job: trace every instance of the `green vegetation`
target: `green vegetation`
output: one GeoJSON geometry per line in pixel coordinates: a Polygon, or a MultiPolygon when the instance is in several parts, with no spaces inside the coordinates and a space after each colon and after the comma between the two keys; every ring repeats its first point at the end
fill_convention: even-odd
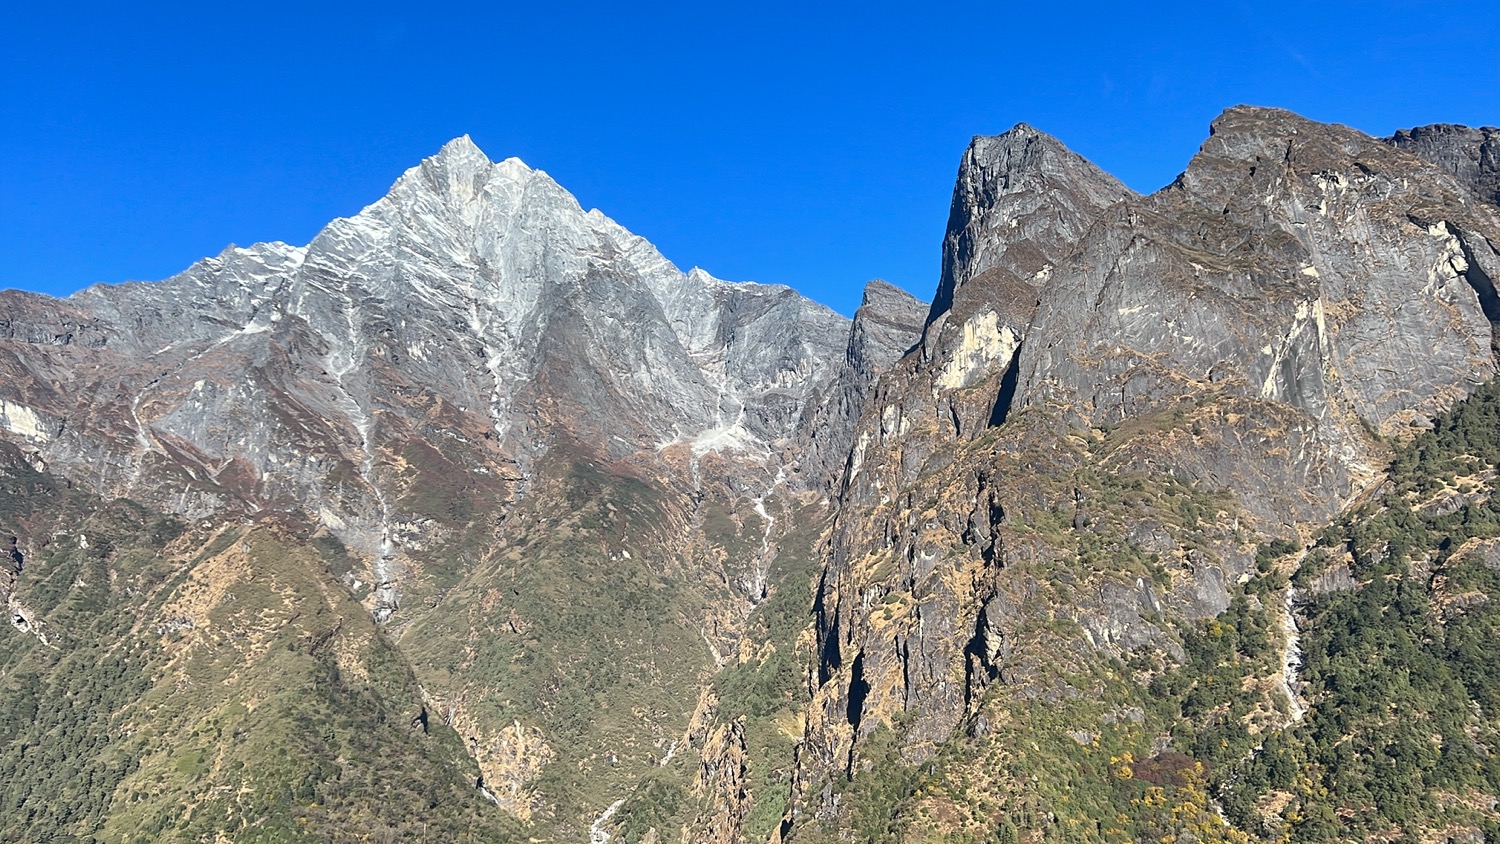
{"type": "Polygon", "coordinates": [[[477,773],[454,732],[432,718],[429,732],[411,724],[423,705],[411,671],[363,612],[327,574],[331,562],[293,532],[273,524],[202,531],[124,501],[105,503],[65,489],[8,454],[0,454],[6,516],[25,539],[26,568],[6,589],[33,611],[48,642],[7,625],[0,629],[0,841],[197,842],[223,835],[234,841],[397,841],[421,835],[455,842],[516,840],[519,827],[472,788],[477,773]]]}
{"type": "MultiPolygon", "coordinates": [[[[541,481],[509,515],[486,548],[430,611],[418,611],[402,633],[401,647],[417,667],[422,684],[438,699],[456,707],[466,730],[482,747],[493,746],[503,730],[518,723],[547,746],[546,762],[525,783],[541,813],[527,834],[546,837],[550,824],[577,824],[597,815],[650,775],[659,786],[652,794],[681,791],[691,784],[690,776],[657,767],[671,746],[682,738],[702,686],[715,668],[705,638],[714,627],[710,609],[727,598],[728,588],[694,573],[715,564],[714,549],[695,546],[687,527],[689,497],[618,467],[607,467],[559,450],[536,474],[541,481]]],[[[705,499],[706,518],[730,519],[715,509],[726,505],[705,499]]]]}
{"type": "Polygon", "coordinates": [[[719,699],[721,720],[743,719],[747,755],[748,789],[753,801],[741,835],[748,841],[767,841],[782,820],[787,808],[796,741],[800,738],[800,712],[808,702],[806,676],[811,655],[803,643],[812,623],[811,608],[820,564],[815,552],[821,526],[812,506],[799,511],[790,509],[779,517],[795,527],[780,539],[780,549],[767,578],[777,586],[747,619],[745,637],[760,644],[760,651],[748,661],[727,667],[714,682],[719,699]]]}
{"type": "Polygon", "coordinates": [[[1493,796],[1500,792],[1500,647],[1500,573],[1488,551],[1500,535],[1500,500],[1495,497],[1494,471],[1500,460],[1500,386],[1492,382],[1440,419],[1436,428],[1397,453],[1385,492],[1323,531],[1295,580],[1308,586],[1337,559],[1347,566],[1358,588],[1307,596],[1301,610],[1307,620],[1302,638],[1304,694],[1312,705],[1308,717],[1285,732],[1268,736],[1260,753],[1228,753],[1218,793],[1230,817],[1253,831],[1305,841],[1357,838],[1416,838],[1435,830],[1497,832],[1493,796]],[[1265,807],[1285,803],[1274,813],[1265,807]]]}
{"type": "MultiPolygon", "coordinates": [[[[1500,387],[1484,386],[1409,445],[1396,449],[1388,484],[1372,499],[1322,531],[1308,552],[1298,540],[1271,538],[1260,543],[1248,579],[1232,588],[1229,607],[1214,618],[1192,621],[1170,615],[1149,619],[1181,647],[1142,647],[1119,654],[1074,647],[1079,634],[1058,618],[1034,618],[1006,631],[1014,662],[1035,658],[1046,681],[1033,685],[1021,673],[992,686],[966,722],[932,758],[914,762],[906,753],[909,725],[899,718],[860,744],[853,778],[836,780],[841,825],[860,841],[1341,841],[1500,840],[1500,533],[1500,496],[1495,495],[1500,458],[1500,387]],[[1282,679],[1289,589],[1300,633],[1296,692],[1305,714],[1288,697],[1282,679]]],[[[1119,429],[1075,439],[1075,448],[1107,453],[1080,470],[1065,459],[1007,506],[1009,530],[1053,551],[1008,567],[1036,577],[1053,594],[1032,598],[1038,606],[1061,608],[1090,593],[1089,583],[1147,573],[1160,587],[1169,584],[1182,563],[1142,552],[1122,532],[1149,519],[1202,560],[1247,541],[1249,533],[1225,526],[1233,503],[1174,479],[1112,470],[1107,454],[1141,431],[1119,429]],[[1064,481],[1076,487],[1090,522],[1080,531],[1064,481]]],[[[836,827],[807,821],[792,832],[796,844],[841,840],[836,827]]],[[[1132,423],[1174,431],[1183,420],[1132,423]]]]}
{"type": "MultiPolygon", "coordinates": [[[[0,445],[0,519],[25,541],[26,567],[3,587],[39,624],[0,627],[0,840],[140,841],[577,840],[587,821],[618,799],[618,841],[671,840],[717,805],[698,783],[699,757],[683,743],[700,690],[708,683],[716,710],[694,737],[736,725],[729,786],[744,793],[744,840],[768,840],[786,817],[808,683],[811,596],[820,565],[820,507],[774,496],[763,504],[778,526],[767,595],[743,617],[735,585],[762,563],[767,522],[742,495],[677,491],[624,468],[561,455],[503,524],[489,518],[502,487],[458,484],[407,489],[402,507],[447,529],[423,555],[422,606],[402,610],[399,651],[340,584],[360,564],[338,541],[285,522],[191,525],[127,501],[103,502],[61,484],[0,445]],[[493,740],[512,723],[541,738],[548,752],[524,784],[537,816],[526,824],[483,799],[469,743],[493,740]],[[429,701],[452,704],[459,733],[429,701]]],[[[1034,583],[1036,602],[1006,628],[1007,663],[946,745],[923,746],[913,716],[897,712],[858,744],[850,776],[835,774],[836,823],[803,820],[791,830],[794,842],[1279,841],[1497,839],[1500,829],[1500,543],[1500,385],[1487,385],[1394,455],[1388,485],[1315,539],[1254,539],[1231,521],[1232,500],[1172,477],[1113,467],[1129,437],[1176,430],[1186,415],[1080,437],[1011,507],[1004,540],[1043,550],[998,574],[1034,583]],[[1187,619],[1181,604],[1139,620],[1149,643],[1123,649],[1083,647],[1079,608],[1105,585],[1146,580],[1165,588],[1203,563],[1255,560],[1216,618],[1187,619]],[[1300,628],[1299,709],[1281,685],[1288,593],[1300,628]],[[1131,529],[1149,520],[1181,550],[1149,552],[1131,529]]],[[[872,612],[897,625],[913,600],[912,590],[887,593],[872,612]]],[[[948,491],[918,485],[902,500],[941,515],[948,491]]],[[[439,472],[442,454],[413,449],[402,460],[439,472]]],[[[870,578],[888,580],[898,563],[871,555],[870,578]]],[[[961,568],[973,556],[949,552],[943,564],[961,568]]],[[[969,448],[999,449],[993,436],[969,448]]]]}

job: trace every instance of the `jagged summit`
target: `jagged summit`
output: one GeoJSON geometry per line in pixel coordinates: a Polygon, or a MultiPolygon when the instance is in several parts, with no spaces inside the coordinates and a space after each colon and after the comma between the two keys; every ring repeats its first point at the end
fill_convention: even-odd
{"type": "MultiPolygon", "coordinates": [[[[829,773],[807,789],[803,817],[829,818],[827,831],[859,815],[820,783],[865,774],[892,729],[905,759],[944,767],[943,754],[973,752],[956,770],[997,769],[1034,726],[1011,718],[1028,698],[1051,710],[1093,698],[1095,686],[1059,691],[1073,649],[1103,658],[1177,649],[1187,620],[1219,616],[1256,574],[1253,536],[1306,536],[1383,482],[1390,447],[1497,373],[1492,347],[1500,219],[1441,168],[1348,128],[1314,123],[1282,110],[1241,106],[1224,111],[1176,184],[1140,197],[1028,126],[973,142],[963,158],[944,247],[943,280],[920,346],[881,379],[856,429],[827,562],[815,601],[818,685],[799,758],[829,773]],[[1211,518],[1191,526],[1124,490],[1163,482],[1214,497],[1211,518]],[[1126,573],[1120,563],[1137,552],[1167,568],[1126,573]],[[1044,645],[1041,630],[1061,617],[1079,627],[1044,645]],[[981,766],[991,731],[1018,727],[981,766]]],[[[919,839],[924,811],[948,804],[918,797],[907,838],[919,839]]],[[[1104,728],[1092,708],[1065,748],[1104,728]]],[[[1299,719],[1293,663],[1283,684],[1299,719]]]]}
{"type": "Polygon", "coordinates": [[[518,157],[509,157],[497,162],[491,159],[473,140],[470,135],[464,134],[444,143],[436,153],[423,159],[420,165],[441,166],[450,168],[467,167],[477,170],[501,165],[516,173],[530,173],[534,171],[518,157]]]}
{"type": "Polygon", "coordinates": [[[863,290],[861,300],[861,307],[868,306],[877,306],[887,302],[904,302],[914,298],[905,290],[882,279],[877,278],[868,282],[863,290]]]}
{"type": "Polygon", "coordinates": [[[440,147],[437,157],[446,157],[459,156],[463,157],[478,156],[488,161],[488,157],[480,149],[469,134],[465,133],[450,140],[440,147]]]}
{"type": "Polygon", "coordinates": [[[864,287],[861,304],[855,313],[853,329],[847,355],[856,373],[871,382],[909,351],[920,334],[926,305],[903,289],[876,278],[864,287]]]}
{"type": "Polygon", "coordinates": [[[929,326],[952,311],[958,323],[989,302],[1016,313],[1012,321],[1021,323],[1034,301],[1040,273],[1058,258],[1057,245],[1073,242],[1099,209],[1135,194],[1130,189],[1047,134],[1022,123],[1002,135],[975,137],[963,156],[951,206],[947,235],[944,240],[942,273],[928,318],[929,326]],[[978,279],[978,286],[966,293],[965,288],[978,279]]]}
{"type": "Polygon", "coordinates": [[[1283,109],[1241,105],[1226,110],[1212,121],[1208,135],[1179,178],[1157,195],[1165,197],[1184,192],[1200,196],[1197,201],[1238,206],[1278,200],[1282,189],[1302,180],[1345,174],[1346,180],[1391,179],[1432,164],[1430,189],[1443,195],[1433,195],[1430,201],[1463,205],[1472,193],[1489,203],[1496,202],[1495,190],[1500,190],[1500,139],[1493,130],[1458,127],[1423,127],[1379,140],[1347,126],[1317,122],[1283,109]]]}
{"type": "Polygon", "coordinates": [[[1039,188],[1039,181],[1052,177],[1068,178],[1067,168],[1083,160],[1056,138],[1023,122],[1003,133],[993,136],[974,136],[965,159],[994,172],[1001,178],[998,184],[1001,193],[1039,188]]]}
{"type": "MultiPolygon", "coordinates": [[[[820,509],[836,462],[813,454],[809,444],[834,398],[854,401],[878,372],[851,386],[850,321],[784,286],[720,281],[699,268],[684,274],[648,242],[596,210],[588,211],[546,174],[514,158],[495,163],[463,136],[404,172],[384,195],[353,216],[332,221],[304,248],[271,243],[229,248],[162,282],[96,286],[67,300],[0,292],[0,482],[11,450],[109,499],[130,499],[176,525],[268,524],[287,546],[337,548],[337,566],[296,563],[317,581],[302,597],[333,596],[370,614],[358,624],[333,619],[321,642],[374,620],[404,642],[432,644],[422,664],[456,669],[447,679],[422,675],[435,732],[462,730],[452,741],[484,812],[524,814],[555,799],[532,791],[539,768],[560,754],[566,767],[607,752],[624,766],[588,763],[588,781],[609,790],[670,760],[706,679],[738,645],[747,612],[777,590],[772,567],[792,513],[820,509]],[[534,710],[483,702],[543,700],[556,691],[550,667],[562,652],[583,654],[640,692],[631,725],[646,738],[629,746],[591,723],[566,732],[534,710]],[[451,650],[462,641],[474,643],[480,659],[451,650]],[[473,632],[448,636],[455,622],[473,632]]],[[[588,712],[619,703],[611,681],[588,712]]],[[[225,629],[202,619],[171,628],[225,629]]],[[[365,669],[339,656],[356,684],[365,669]]],[[[582,815],[565,818],[573,830],[589,826],[582,815]]]]}

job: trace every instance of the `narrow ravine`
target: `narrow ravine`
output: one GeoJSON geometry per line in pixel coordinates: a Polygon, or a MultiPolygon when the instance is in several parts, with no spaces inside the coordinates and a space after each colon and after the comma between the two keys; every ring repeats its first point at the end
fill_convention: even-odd
{"type": "Polygon", "coordinates": [[[372,571],[375,583],[373,617],[379,624],[387,621],[399,606],[399,595],[395,587],[396,565],[396,547],[391,537],[391,516],[389,503],[383,490],[377,482],[375,466],[374,420],[344,382],[346,378],[360,364],[355,350],[360,346],[355,319],[356,310],[352,297],[345,312],[348,346],[344,350],[338,365],[329,368],[350,406],[349,418],[359,435],[362,454],[359,471],[361,479],[371,491],[377,503],[379,539],[372,571]]]}
{"type": "Polygon", "coordinates": [[[1300,647],[1300,636],[1295,617],[1295,589],[1290,584],[1285,588],[1284,599],[1283,630],[1286,637],[1282,661],[1282,687],[1288,699],[1291,725],[1300,722],[1305,716],[1308,710],[1296,691],[1299,683],[1298,673],[1302,663],[1302,653],[1300,647]]]}
{"type": "Polygon", "coordinates": [[[589,844],[607,844],[611,841],[612,835],[605,827],[612,818],[625,802],[623,798],[615,801],[596,818],[589,828],[589,844]]]}
{"type": "Polygon", "coordinates": [[[774,556],[771,542],[776,519],[768,511],[765,505],[766,498],[775,494],[786,482],[785,467],[780,467],[770,487],[760,495],[752,499],[754,510],[763,521],[762,543],[749,586],[749,593],[752,606],[767,598],[769,572],[774,556]]]}
{"type": "Polygon", "coordinates": [[[762,544],[749,585],[749,592],[752,604],[761,602],[767,595],[767,583],[771,557],[771,534],[776,518],[769,514],[765,506],[765,494],[753,499],[754,510],[763,522],[762,544]]]}

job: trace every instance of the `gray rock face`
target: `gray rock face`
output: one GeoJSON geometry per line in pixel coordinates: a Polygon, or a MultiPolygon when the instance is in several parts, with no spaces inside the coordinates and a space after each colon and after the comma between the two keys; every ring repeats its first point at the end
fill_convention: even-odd
{"type": "Polygon", "coordinates": [[[1500,204],[1500,130],[1495,127],[1474,128],[1450,124],[1435,124],[1396,132],[1394,136],[1384,140],[1392,145],[1417,154],[1436,164],[1487,202],[1500,204]]]}
{"type": "Polygon", "coordinates": [[[1182,177],[1155,196],[1116,207],[1098,222],[1067,271],[1047,287],[1031,330],[1048,339],[1023,349],[1014,408],[1053,408],[1084,426],[1113,425],[1205,394],[1258,404],[1292,431],[1300,459],[1284,465],[1246,444],[1235,445],[1233,425],[1209,438],[1238,457],[1221,465],[1262,469],[1234,477],[1207,465],[1186,467],[1193,479],[1268,492],[1245,505],[1268,520],[1289,511],[1299,520],[1324,518],[1380,470],[1364,427],[1391,434],[1459,397],[1494,373],[1491,318],[1500,218],[1436,168],[1349,129],[1315,124],[1281,111],[1241,108],[1224,113],[1182,177]],[[1300,501],[1275,496],[1273,478],[1303,492],[1300,501]]]}
{"type": "Polygon", "coordinates": [[[389,562],[375,576],[384,583],[400,580],[399,503],[411,443],[447,443],[464,452],[469,469],[524,493],[533,462],[557,441],[577,444],[605,459],[663,467],[691,464],[711,453],[766,479],[785,466],[813,403],[837,377],[849,334],[849,321],[783,287],[722,282],[699,270],[681,273],[648,244],[595,210],[586,212],[548,176],[513,159],[492,164],[465,136],[404,174],[385,197],[351,218],[333,221],[305,248],[276,243],[229,249],[162,283],[93,287],[65,301],[3,293],[6,321],[0,329],[5,428],[49,464],[112,495],[130,495],[187,515],[301,508],[356,549],[389,562]]]}
{"type": "Polygon", "coordinates": [[[943,249],[942,273],[924,332],[922,358],[912,362],[921,380],[933,380],[945,406],[934,410],[963,437],[984,429],[996,407],[993,400],[1030,326],[1041,293],[1053,272],[1104,209],[1134,195],[1129,189],[1052,138],[1022,123],[1000,137],[975,137],[964,155],[956,184],[943,249]]]}
{"type": "Polygon", "coordinates": [[[874,280],[865,287],[860,307],[855,314],[846,356],[847,363],[858,381],[863,384],[870,384],[891,367],[913,347],[924,321],[927,306],[905,291],[880,280],[874,280]]]}
{"type": "Polygon", "coordinates": [[[948,321],[958,326],[984,308],[1002,308],[1001,324],[1019,332],[1029,323],[1036,296],[1056,262],[1067,254],[1101,210],[1135,193],[1051,137],[1023,123],[999,136],[974,138],[963,157],[953,197],[947,233],[944,238],[942,275],[930,311],[929,322],[948,321]]]}
{"type": "Polygon", "coordinates": [[[807,451],[803,463],[810,467],[821,467],[824,486],[831,489],[840,484],[847,468],[855,427],[880,376],[898,362],[919,341],[928,308],[924,303],[902,290],[880,280],[868,283],[854,317],[842,367],[816,412],[810,416],[805,438],[807,451]]]}
{"type": "Polygon", "coordinates": [[[922,759],[951,735],[987,686],[1004,682],[1027,694],[1072,694],[1049,685],[1062,666],[1093,650],[1119,655],[1142,647],[1177,653],[1169,620],[1210,617],[1227,607],[1231,586],[1252,564],[1246,537],[1281,535],[1327,520],[1383,472],[1384,446],[1372,433],[1398,437],[1496,374],[1493,337],[1500,215],[1437,164],[1346,128],[1320,125],[1274,109],[1235,108],[1222,115],[1181,178],[1152,196],[1138,197],[1028,127],[974,144],[964,158],[945,245],[944,276],[922,345],[879,380],[859,424],[817,606],[820,666],[804,759],[829,771],[857,765],[860,738],[901,712],[908,759],[922,759]],[[1115,510],[1123,480],[1152,491],[1126,511],[1115,510]],[[1189,510],[1154,509],[1181,488],[1198,496],[1189,510]],[[1076,637],[1038,637],[1038,630],[1062,618],[1077,627],[1076,637]],[[1157,561],[1132,571],[1128,559],[1157,561]]]}

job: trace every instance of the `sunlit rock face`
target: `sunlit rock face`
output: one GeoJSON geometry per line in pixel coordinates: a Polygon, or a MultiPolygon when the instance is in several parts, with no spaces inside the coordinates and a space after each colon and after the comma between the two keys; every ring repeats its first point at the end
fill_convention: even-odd
{"type": "Polygon", "coordinates": [[[724,282],[697,268],[685,273],[598,210],[586,211],[546,174],[513,159],[493,163],[465,136],[403,174],[384,197],[351,218],[334,220],[305,247],[274,243],[230,248],[163,282],[96,286],[63,300],[15,292],[0,293],[0,432],[38,466],[107,498],[123,497],[212,528],[244,521],[280,524],[299,543],[336,549],[333,587],[350,592],[409,658],[434,721],[459,732],[488,799],[516,817],[578,830],[679,744],[718,664],[737,651],[746,614],[778,588],[768,580],[796,507],[816,521],[846,454],[852,415],[844,411],[911,342],[877,316],[853,339],[851,321],[783,286],[724,282]],[[535,785],[548,766],[587,766],[602,805],[535,785]],[[602,713],[611,700],[629,700],[642,711],[626,739],[602,713]],[[649,607],[653,648],[621,632],[638,618],[649,607]],[[599,696],[579,704],[575,683],[599,696]],[[814,436],[832,445],[809,457],[814,436]]]}
{"type": "MultiPolygon", "coordinates": [[[[964,722],[972,725],[985,689],[999,682],[1029,696],[1061,694],[1057,673],[1089,652],[1120,655],[1142,647],[1175,649],[1169,620],[1209,617],[1225,609],[1258,537],[1294,534],[1330,518],[1383,477],[1386,448],[1493,376],[1500,214],[1481,198],[1490,136],[1479,130],[1416,130],[1388,144],[1343,127],[1317,124],[1283,111],[1242,107],[1221,114],[1183,174],[1165,189],[1141,198],[1030,126],[973,142],[960,167],[945,244],[943,277],[920,344],[879,381],[856,428],[826,571],[816,602],[819,659],[805,758],[812,769],[859,772],[861,739],[899,722],[906,759],[924,760],[964,722]],[[1152,509],[1179,483],[1206,495],[1207,521],[1152,509]],[[1107,547],[1104,559],[1167,561],[1156,574],[1105,565],[1078,547],[1107,547]],[[1037,631],[1061,618],[1079,631],[1073,638],[1037,631]],[[1128,511],[1119,509],[1123,490],[1153,490],[1128,511]]],[[[809,793],[807,812],[832,810],[809,793]]]]}
{"type": "Polygon", "coordinates": [[[595,210],[586,212],[554,180],[514,159],[493,164],[464,136],[403,175],[386,196],[352,218],[335,220],[304,248],[276,243],[229,249],[162,283],[92,287],[64,301],[7,293],[5,425],[51,464],[113,493],[144,498],[188,515],[304,507],[350,544],[368,552],[398,557],[399,488],[413,482],[400,456],[410,443],[456,443],[470,462],[457,470],[479,473],[521,495],[532,463],[558,439],[572,439],[607,459],[656,464],[693,461],[712,452],[774,476],[796,460],[787,447],[842,365],[850,323],[784,287],[722,282],[699,270],[682,273],[645,242],[595,210]]]}

